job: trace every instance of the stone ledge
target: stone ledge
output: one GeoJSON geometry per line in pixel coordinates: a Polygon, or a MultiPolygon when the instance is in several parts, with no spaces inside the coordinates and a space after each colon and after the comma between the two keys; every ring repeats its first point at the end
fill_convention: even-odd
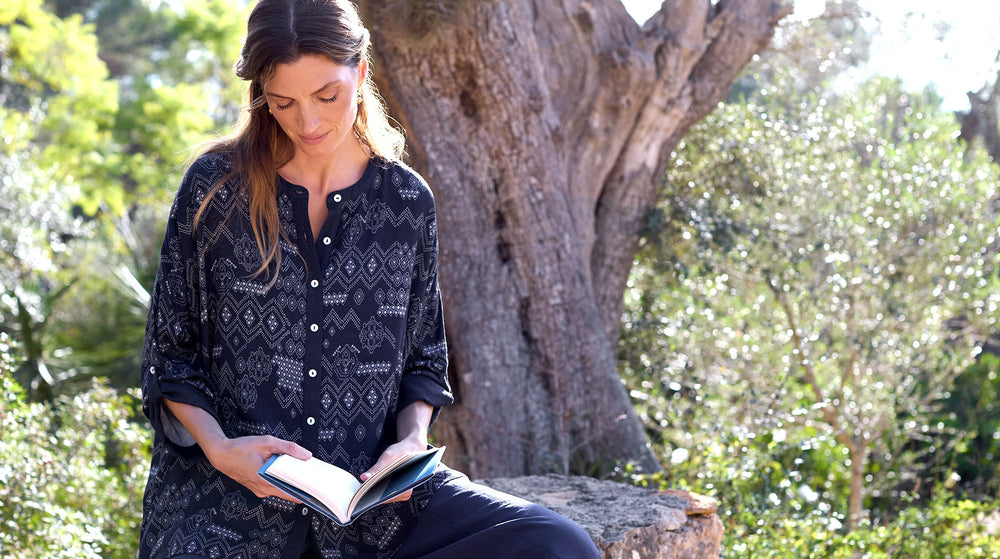
{"type": "Polygon", "coordinates": [[[717,514],[717,505],[714,499],[680,490],[658,491],[580,476],[551,475],[481,480],[477,482],[540,504],[574,521],[585,529],[601,550],[605,559],[716,559],[720,555],[723,526],[717,514]]]}

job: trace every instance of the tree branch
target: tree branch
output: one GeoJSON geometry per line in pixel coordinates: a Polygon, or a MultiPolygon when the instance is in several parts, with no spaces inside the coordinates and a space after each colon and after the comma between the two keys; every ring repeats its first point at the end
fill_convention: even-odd
{"type": "Polygon", "coordinates": [[[594,245],[590,253],[591,275],[603,325],[609,341],[617,342],[623,291],[638,245],[638,236],[647,213],[655,206],[658,188],[674,147],[689,127],[710,112],[725,96],[751,57],[768,43],[779,20],[790,12],[791,7],[776,0],[723,0],[714,6],[707,0],[675,0],[665,2],[659,11],[644,25],[638,49],[654,59],[657,76],[651,92],[638,112],[614,166],[604,181],[595,211],[594,245]]]}
{"type": "Polygon", "coordinates": [[[811,389],[818,405],[822,406],[823,419],[831,426],[838,441],[850,446],[853,442],[850,436],[841,428],[835,408],[827,401],[819,382],[815,374],[813,367],[806,354],[805,345],[800,334],[794,310],[785,293],[777,281],[765,271],[765,281],[785,315],[792,333],[792,345],[805,377],[806,383],[811,389]]]}

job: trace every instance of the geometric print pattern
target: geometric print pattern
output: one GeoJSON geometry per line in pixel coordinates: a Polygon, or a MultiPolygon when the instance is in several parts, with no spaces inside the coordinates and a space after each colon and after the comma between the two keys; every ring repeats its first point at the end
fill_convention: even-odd
{"type": "Polygon", "coordinates": [[[360,181],[327,197],[329,216],[315,240],[308,219],[308,191],[277,176],[275,193],[282,232],[280,265],[256,275],[262,261],[250,227],[248,199],[237,178],[230,179],[211,201],[196,228],[193,219],[208,191],[230,171],[230,159],[222,153],[199,156],[186,173],[171,210],[148,319],[142,366],[143,409],[154,427],[154,448],[145,497],[139,557],[166,557],[186,553],[210,557],[272,558],[297,557],[308,543],[327,557],[391,557],[436,486],[428,483],[412,501],[377,507],[349,527],[340,527],[288,501],[270,497],[263,500],[214,469],[180,423],[171,416],[161,401],[165,398],[198,406],[215,416],[228,437],[267,434],[294,441],[357,476],[371,466],[386,447],[395,441],[396,412],[418,399],[439,408],[453,401],[447,379],[447,352],[437,273],[437,235],[433,198],[422,178],[402,163],[373,158],[360,181]]]}

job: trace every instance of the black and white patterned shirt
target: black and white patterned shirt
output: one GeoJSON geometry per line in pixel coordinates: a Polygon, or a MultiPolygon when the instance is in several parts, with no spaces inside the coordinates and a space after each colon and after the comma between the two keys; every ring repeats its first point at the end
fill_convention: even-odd
{"type": "Polygon", "coordinates": [[[191,436],[162,403],[164,398],[201,407],[215,416],[228,437],[266,434],[298,443],[318,457],[358,475],[368,469],[395,439],[396,412],[420,399],[438,408],[453,402],[447,378],[447,351],[437,275],[437,231],[432,193],[419,175],[401,163],[372,158],[358,183],[327,196],[329,216],[315,241],[308,221],[308,190],[277,177],[277,206],[283,233],[280,267],[255,276],[262,261],[250,224],[248,197],[234,177],[215,195],[196,228],[193,219],[207,193],[231,168],[228,155],[207,153],[194,162],[185,175],[170,214],[148,320],[142,368],[143,409],[154,427],[154,449],[145,498],[139,557],[166,557],[186,553],[219,558],[297,558],[308,543],[324,557],[391,557],[435,487],[428,483],[408,502],[379,507],[344,529],[296,504],[273,497],[262,499],[213,468],[191,436]]]}

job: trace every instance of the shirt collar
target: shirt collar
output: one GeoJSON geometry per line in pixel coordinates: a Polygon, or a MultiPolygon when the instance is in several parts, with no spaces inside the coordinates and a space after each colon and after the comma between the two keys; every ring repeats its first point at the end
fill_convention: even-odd
{"type": "MultiPolygon", "coordinates": [[[[330,203],[338,195],[337,201],[342,203],[346,201],[353,200],[364,194],[371,186],[380,166],[376,158],[370,158],[363,174],[360,179],[348,187],[330,192],[327,197],[327,202],[330,203]]],[[[308,199],[309,192],[305,187],[293,183],[283,178],[280,174],[276,174],[278,193],[285,192],[295,197],[300,198],[308,199]]]]}

